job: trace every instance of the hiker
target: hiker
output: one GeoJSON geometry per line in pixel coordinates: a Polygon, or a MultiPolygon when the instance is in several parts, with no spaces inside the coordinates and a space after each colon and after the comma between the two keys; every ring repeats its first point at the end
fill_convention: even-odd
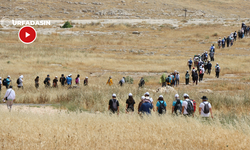
{"type": "Polygon", "coordinates": [[[198,74],[196,69],[193,76],[193,86],[196,81],[196,86],[198,82],[198,74]]]}
{"type": "Polygon", "coordinates": [[[51,76],[47,75],[47,79],[46,77],[44,81],[45,87],[50,87],[50,77],[51,76]]]}
{"type": "Polygon", "coordinates": [[[80,76],[79,73],[75,79],[75,84],[79,86],[80,82],[80,76]]]}
{"type": "Polygon", "coordinates": [[[235,42],[237,38],[237,32],[235,31],[233,35],[234,37],[235,42]]]}
{"type": "Polygon", "coordinates": [[[130,97],[126,100],[126,113],[132,112],[133,114],[134,110],[135,100],[133,98],[132,92],[131,94],[130,92],[128,96],[130,97]]]}
{"type": "Polygon", "coordinates": [[[225,39],[226,41],[225,36],[222,40],[222,48],[225,48],[225,41],[226,43],[225,39]]]}
{"type": "Polygon", "coordinates": [[[145,100],[141,105],[139,109],[139,113],[140,112],[143,114],[151,114],[151,109],[153,109],[153,105],[154,104],[150,103],[149,97],[145,97],[145,100]]]}
{"type": "Polygon", "coordinates": [[[207,66],[208,62],[206,60],[204,63],[204,71],[205,69],[204,74],[206,72],[207,68],[207,66]]]}
{"type": "Polygon", "coordinates": [[[212,65],[210,61],[208,61],[207,68],[208,71],[206,72],[210,75],[212,67],[212,65]]]}
{"type": "MultiPolygon", "coordinates": [[[[208,57],[207,50],[204,54],[204,61],[207,61],[208,57]]],[[[214,47],[214,49],[215,49],[215,48],[214,47]]],[[[214,52],[214,51],[213,50],[213,52],[214,52]]]]}
{"type": "Polygon", "coordinates": [[[119,114],[119,102],[116,98],[116,94],[113,94],[112,96],[112,100],[111,98],[109,102],[108,110],[112,112],[110,113],[114,113],[113,114],[117,113],[118,116],[119,114]]]}
{"type": "Polygon", "coordinates": [[[231,46],[230,45],[230,37],[228,35],[227,40],[227,47],[231,46]]]}
{"type": "Polygon", "coordinates": [[[149,100],[150,102],[153,106],[153,111],[155,111],[153,103],[153,99],[150,97],[148,96],[150,95],[149,92],[146,92],[144,95],[146,100],[149,100]]]}
{"type": "Polygon", "coordinates": [[[179,82],[180,76],[178,71],[175,75],[175,84],[177,88],[177,85],[179,85],[179,82]]]}
{"type": "Polygon", "coordinates": [[[218,62],[215,67],[215,69],[216,77],[219,78],[220,68],[218,62]]]}
{"type": "Polygon", "coordinates": [[[3,85],[7,86],[6,87],[6,89],[8,89],[11,81],[10,78],[11,78],[9,74],[7,77],[7,79],[6,77],[3,81],[3,85]]]}
{"type": "Polygon", "coordinates": [[[174,86],[175,84],[175,73],[173,73],[170,75],[171,79],[171,86],[174,86]]]}
{"type": "Polygon", "coordinates": [[[214,61],[214,52],[210,52],[209,54],[211,62],[212,61],[214,61]]]}
{"type": "Polygon", "coordinates": [[[58,83],[58,77],[56,75],[53,81],[53,87],[56,88],[58,87],[57,81],[58,83]]]}
{"type": "Polygon", "coordinates": [[[17,87],[19,88],[22,88],[23,90],[23,75],[21,75],[17,80],[17,85],[18,83],[17,87]]]}
{"type": "Polygon", "coordinates": [[[123,85],[125,82],[125,77],[123,77],[119,82],[120,86],[124,86],[123,85]]]}
{"type": "Polygon", "coordinates": [[[202,65],[200,69],[199,76],[199,82],[203,80],[203,77],[205,72],[204,65],[202,65]]]}
{"type": "Polygon", "coordinates": [[[213,118],[212,109],[211,105],[208,101],[208,98],[205,96],[204,96],[201,98],[203,102],[199,105],[199,114],[203,117],[208,118],[210,115],[211,113],[211,118],[213,118]]]}
{"type": "Polygon", "coordinates": [[[233,46],[234,39],[233,36],[234,35],[230,36],[230,46],[233,46]]]}
{"type": "Polygon", "coordinates": [[[0,91],[1,93],[2,81],[1,76],[0,78],[0,91]]]}
{"type": "Polygon", "coordinates": [[[185,76],[186,81],[186,85],[190,84],[189,83],[189,78],[190,76],[187,69],[185,76]]]}
{"type": "Polygon", "coordinates": [[[179,95],[177,94],[175,94],[175,100],[173,101],[172,108],[172,115],[174,112],[177,116],[178,115],[182,113],[182,103],[183,101],[179,99],[179,95]]]}
{"type": "Polygon", "coordinates": [[[72,74],[70,74],[66,79],[66,81],[67,85],[71,86],[72,84],[72,77],[71,79],[72,74]]]}
{"type": "Polygon", "coordinates": [[[166,82],[168,86],[171,86],[171,78],[169,74],[167,78],[166,77],[166,82]]]}
{"type": "Polygon", "coordinates": [[[194,66],[191,73],[192,79],[193,83],[194,81],[194,76],[195,72],[195,68],[194,66]]]}
{"type": "Polygon", "coordinates": [[[158,101],[156,105],[157,109],[157,112],[160,114],[166,114],[166,107],[167,105],[165,101],[164,100],[162,95],[160,95],[158,99],[158,101]]]}
{"type": "Polygon", "coordinates": [[[190,59],[187,64],[188,64],[189,68],[190,71],[192,66],[193,61],[192,63],[192,58],[190,58],[190,59]]]}
{"type": "Polygon", "coordinates": [[[219,49],[220,49],[222,45],[222,41],[221,38],[219,38],[218,43],[218,45],[219,49]]]}
{"type": "Polygon", "coordinates": [[[182,103],[182,114],[185,116],[189,116],[193,115],[194,110],[193,103],[193,102],[189,100],[189,98],[188,94],[185,93],[183,96],[184,97],[184,101],[182,103]]]}
{"type": "Polygon", "coordinates": [[[190,98],[188,94],[187,95],[189,100],[193,102],[193,107],[194,111],[193,112],[193,117],[196,110],[196,101],[190,98]]]}
{"type": "Polygon", "coordinates": [[[84,84],[84,86],[87,86],[88,84],[88,77],[85,77],[84,84]]]}
{"type": "Polygon", "coordinates": [[[61,87],[62,86],[64,86],[66,81],[66,77],[65,79],[64,74],[62,74],[60,78],[61,87]]]}
{"type": "Polygon", "coordinates": [[[164,87],[165,86],[166,88],[166,76],[164,72],[160,79],[161,84],[162,82],[162,87],[164,87]]]}
{"type": "Polygon", "coordinates": [[[38,90],[39,86],[39,77],[38,75],[35,79],[35,86],[38,90]]]}
{"type": "Polygon", "coordinates": [[[141,100],[138,106],[138,115],[140,112],[139,110],[141,106],[145,99],[145,96],[143,96],[142,95],[141,100]]]}
{"type": "Polygon", "coordinates": [[[145,83],[145,82],[143,78],[142,76],[141,79],[139,83],[139,88],[142,87],[140,88],[144,87],[145,83]]]}
{"type": "Polygon", "coordinates": [[[10,113],[12,108],[13,103],[15,100],[15,92],[12,88],[12,87],[11,85],[7,91],[6,91],[3,101],[5,102],[6,100],[7,107],[9,110],[10,113]]]}
{"type": "Polygon", "coordinates": [[[106,84],[107,85],[108,83],[109,86],[113,85],[112,77],[110,76],[106,84]]]}

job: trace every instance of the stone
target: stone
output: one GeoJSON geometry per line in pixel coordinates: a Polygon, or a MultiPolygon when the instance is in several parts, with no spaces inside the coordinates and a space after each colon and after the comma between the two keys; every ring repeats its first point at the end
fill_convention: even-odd
{"type": "Polygon", "coordinates": [[[140,34],[140,32],[138,31],[133,31],[132,34],[140,34]]]}
{"type": "Polygon", "coordinates": [[[170,86],[165,86],[167,87],[160,87],[155,91],[158,93],[177,93],[177,92],[174,88],[170,86]]]}

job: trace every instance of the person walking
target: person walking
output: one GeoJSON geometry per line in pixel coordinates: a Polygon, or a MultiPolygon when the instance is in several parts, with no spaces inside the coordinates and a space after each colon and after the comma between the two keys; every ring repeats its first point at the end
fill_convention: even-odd
{"type": "Polygon", "coordinates": [[[8,89],[10,85],[11,80],[9,79],[11,78],[9,74],[6,79],[6,89],[8,89]]]}
{"type": "Polygon", "coordinates": [[[121,77],[123,78],[119,81],[120,86],[124,86],[123,85],[125,82],[125,77],[121,77]]]}
{"type": "Polygon", "coordinates": [[[231,46],[230,45],[230,37],[228,35],[227,40],[227,47],[231,46]]]}
{"type": "Polygon", "coordinates": [[[15,100],[15,92],[12,88],[12,86],[10,86],[8,90],[6,92],[4,97],[4,101],[6,101],[7,107],[9,110],[10,113],[12,108],[13,103],[15,100]]]}
{"type": "Polygon", "coordinates": [[[179,82],[180,76],[178,71],[175,75],[175,84],[177,88],[177,85],[179,85],[179,82]]]}
{"type": "Polygon", "coordinates": [[[177,94],[175,94],[175,100],[173,101],[172,108],[172,115],[174,112],[177,116],[178,115],[182,113],[182,103],[183,101],[179,99],[179,95],[177,94]]]}
{"type": "Polygon", "coordinates": [[[126,101],[126,113],[132,112],[133,114],[134,110],[135,100],[134,101],[132,93],[128,93],[130,94],[127,96],[129,96],[127,100],[126,101]]]}
{"type": "Polygon", "coordinates": [[[211,62],[212,61],[214,61],[214,52],[212,50],[209,54],[211,62]]]}
{"type": "Polygon", "coordinates": [[[202,65],[200,69],[199,76],[199,82],[203,80],[203,77],[205,72],[204,65],[202,65]]]}
{"type": "Polygon", "coordinates": [[[190,84],[189,83],[189,78],[190,76],[188,71],[187,69],[185,76],[186,81],[186,85],[190,84]]]}
{"type": "Polygon", "coordinates": [[[66,81],[67,85],[71,87],[72,83],[72,77],[71,79],[72,74],[70,74],[66,79],[66,81]]]}
{"type": "Polygon", "coordinates": [[[65,79],[64,74],[62,74],[60,78],[61,87],[62,86],[64,86],[66,81],[66,77],[65,79]]]}
{"type": "Polygon", "coordinates": [[[118,116],[119,114],[119,102],[116,98],[116,94],[112,94],[112,99],[109,100],[109,104],[108,109],[110,112],[114,114],[117,113],[118,116]]]}
{"type": "Polygon", "coordinates": [[[237,37],[237,32],[235,30],[233,37],[234,35],[234,41],[236,41],[237,37]]]}
{"type": "Polygon", "coordinates": [[[88,77],[85,77],[84,82],[84,86],[87,86],[88,84],[88,77]]]}
{"type": "Polygon", "coordinates": [[[164,72],[160,79],[161,84],[162,82],[162,87],[166,87],[166,76],[164,72]]]}
{"type": "Polygon", "coordinates": [[[219,78],[220,68],[218,62],[215,67],[215,69],[216,77],[219,78]]]}
{"type": "Polygon", "coordinates": [[[53,87],[56,88],[58,87],[58,83],[57,85],[58,81],[58,77],[56,75],[55,78],[53,80],[53,87]]]}
{"type": "Polygon", "coordinates": [[[17,87],[20,89],[21,87],[23,90],[23,75],[21,75],[17,80],[17,85],[18,83],[17,87]]]}
{"type": "Polygon", "coordinates": [[[153,111],[155,111],[155,110],[152,97],[148,97],[150,96],[149,92],[146,92],[144,95],[146,100],[149,100],[153,107],[153,111]]]}
{"type": "Polygon", "coordinates": [[[199,105],[199,113],[201,117],[208,118],[210,115],[211,113],[211,118],[213,118],[212,107],[210,103],[208,102],[208,98],[205,96],[204,96],[201,98],[203,102],[199,105]]]}
{"type": "Polygon", "coordinates": [[[160,95],[158,99],[158,101],[156,105],[157,109],[157,112],[160,114],[166,114],[167,108],[166,110],[167,105],[165,101],[164,100],[162,95],[160,95]]]}
{"type": "Polygon", "coordinates": [[[226,43],[225,39],[226,41],[225,36],[222,40],[222,48],[225,48],[225,41],[226,43]]]}
{"type": "Polygon", "coordinates": [[[49,74],[48,74],[44,81],[44,83],[46,88],[49,87],[50,87],[50,78],[49,74]]]}
{"type": "Polygon", "coordinates": [[[143,114],[147,114],[147,115],[151,114],[151,109],[153,109],[153,105],[154,104],[150,103],[149,97],[145,97],[145,100],[141,105],[139,109],[139,113],[140,112],[143,114]]]}
{"type": "Polygon", "coordinates": [[[34,81],[35,81],[35,86],[38,90],[39,86],[39,76],[37,76],[34,81]]]}
{"type": "Polygon", "coordinates": [[[112,77],[110,76],[106,84],[107,85],[108,83],[109,86],[113,85],[112,77]]]}
{"type": "Polygon", "coordinates": [[[193,106],[193,102],[190,100],[189,99],[188,93],[187,95],[186,93],[182,96],[184,97],[184,101],[182,103],[182,114],[185,116],[189,116],[193,115],[194,110],[193,106]]]}
{"type": "Polygon", "coordinates": [[[0,91],[1,93],[2,84],[2,80],[0,76],[0,91]]]}
{"type": "Polygon", "coordinates": [[[75,84],[79,86],[80,82],[80,75],[78,74],[75,80],[75,84]]]}
{"type": "Polygon", "coordinates": [[[168,86],[171,86],[171,80],[172,80],[169,74],[167,78],[166,77],[166,82],[168,86]]]}
{"type": "Polygon", "coordinates": [[[141,80],[139,82],[139,88],[143,88],[145,84],[145,81],[143,77],[141,77],[141,80]]]}
{"type": "Polygon", "coordinates": [[[141,100],[138,106],[138,115],[140,112],[139,110],[141,106],[145,99],[145,96],[143,96],[142,95],[141,100]]]}
{"type": "Polygon", "coordinates": [[[196,69],[193,76],[193,86],[196,81],[196,86],[198,83],[198,74],[196,69]]]}
{"type": "Polygon", "coordinates": [[[221,38],[219,38],[218,43],[218,45],[219,49],[220,49],[222,45],[222,41],[221,38]]]}
{"type": "Polygon", "coordinates": [[[206,72],[210,75],[212,67],[212,65],[210,61],[208,61],[207,68],[208,72],[206,72]]]}
{"type": "Polygon", "coordinates": [[[189,69],[191,72],[192,63],[193,65],[192,59],[191,57],[189,61],[188,59],[187,65],[188,63],[189,69]]]}

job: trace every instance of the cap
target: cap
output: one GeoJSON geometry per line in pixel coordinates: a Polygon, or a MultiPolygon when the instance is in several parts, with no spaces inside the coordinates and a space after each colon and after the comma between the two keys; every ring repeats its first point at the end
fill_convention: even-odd
{"type": "Polygon", "coordinates": [[[88,78],[87,76],[86,78],[88,78]]]}
{"type": "Polygon", "coordinates": [[[150,95],[149,92],[147,92],[144,94],[149,96],[150,95]]]}
{"type": "Polygon", "coordinates": [[[54,77],[57,78],[57,76],[54,77]]]}
{"type": "Polygon", "coordinates": [[[159,98],[163,98],[163,95],[160,95],[159,98]]]}
{"type": "Polygon", "coordinates": [[[145,98],[145,96],[143,96],[142,95],[141,100],[144,100],[145,98]]]}
{"type": "Polygon", "coordinates": [[[189,95],[185,93],[184,93],[183,97],[189,97],[189,95]]]}
{"type": "Polygon", "coordinates": [[[21,75],[20,78],[23,78],[23,75],[21,75]]]}
{"type": "Polygon", "coordinates": [[[175,98],[178,98],[180,96],[177,94],[175,94],[175,98]]]}
{"type": "Polygon", "coordinates": [[[46,75],[49,76],[49,75],[50,74],[46,75]]]}
{"type": "Polygon", "coordinates": [[[133,96],[132,93],[129,93],[129,96],[133,96]]]}
{"type": "Polygon", "coordinates": [[[204,96],[200,99],[204,100],[208,100],[209,99],[205,96],[204,96]]]}
{"type": "Polygon", "coordinates": [[[113,94],[112,97],[116,97],[116,94],[113,94]]]}
{"type": "Polygon", "coordinates": [[[71,76],[72,76],[72,74],[68,75],[71,76]]]}
{"type": "Polygon", "coordinates": [[[8,78],[10,78],[10,75],[8,75],[8,78]]]}

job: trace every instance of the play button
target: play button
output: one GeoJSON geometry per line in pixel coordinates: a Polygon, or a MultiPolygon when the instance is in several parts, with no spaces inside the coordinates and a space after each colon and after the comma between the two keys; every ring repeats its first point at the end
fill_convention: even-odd
{"type": "Polygon", "coordinates": [[[37,34],[36,35],[36,31],[33,27],[29,26],[26,26],[22,27],[19,31],[19,37],[20,41],[24,43],[25,44],[30,44],[34,42],[36,38],[37,34]]]}

